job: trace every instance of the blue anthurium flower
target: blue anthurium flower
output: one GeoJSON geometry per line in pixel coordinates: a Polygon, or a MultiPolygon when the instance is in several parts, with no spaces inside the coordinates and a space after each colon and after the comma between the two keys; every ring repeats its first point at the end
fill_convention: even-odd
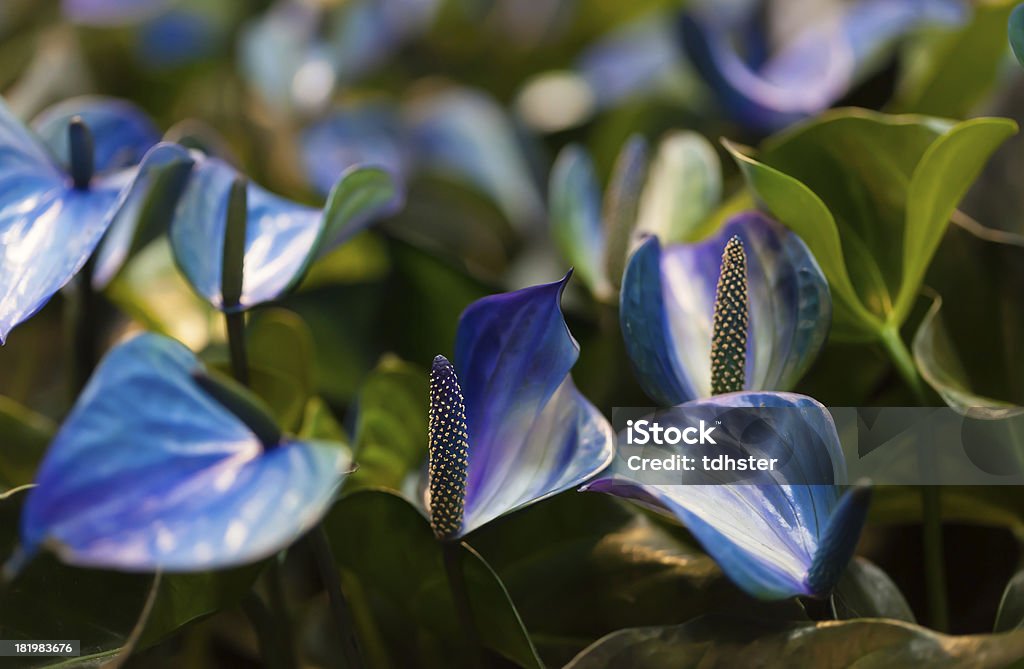
{"type": "Polygon", "coordinates": [[[242,277],[242,293],[238,305],[225,305],[221,291],[224,240],[232,185],[240,177],[236,170],[220,159],[209,157],[199,159],[188,185],[178,204],[171,224],[170,239],[177,263],[196,292],[216,307],[223,310],[246,309],[278,298],[296,286],[315,259],[363,229],[378,215],[395,207],[396,183],[388,171],[375,167],[354,166],[345,171],[337,181],[322,210],[298,204],[275,195],[252,183],[247,186],[245,246],[242,277]]]}
{"type": "Polygon", "coordinates": [[[683,45],[694,65],[726,110],[739,122],[757,131],[772,132],[828,108],[850,90],[884,51],[909,31],[926,24],[958,25],[965,20],[966,8],[960,0],[858,0],[844,5],[836,12],[808,26],[774,53],[766,56],[761,45],[766,41],[762,35],[750,34],[749,26],[754,16],[737,17],[735,11],[723,12],[714,3],[706,3],[682,14],[680,25],[683,45]]]}
{"type": "MultiPolygon", "coordinates": [[[[136,112],[124,106],[98,104],[86,110],[99,125],[95,134],[83,120],[61,123],[61,110],[43,116],[37,125],[55,142],[61,126],[67,139],[56,144],[57,155],[66,161],[62,164],[0,103],[0,240],[0,343],[14,327],[36,312],[85,265],[110,228],[122,227],[130,233],[136,227],[143,204],[156,195],[174,198],[180,179],[165,180],[161,176],[186,174],[191,162],[185,149],[164,143],[151,147],[153,136],[138,130],[136,112]],[[139,166],[115,169],[143,154],[139,166]],[[97,166],[94,155],[102,159],[97,166]]],[[[114,273],[119,255],[114,246],[101,250],[103,275],[114,273]]]]}
{"type": "Polygon", "coordinates": [[[337,86],[354,81],[378,65],[405,41],[427,27],[432,20],[439,3],[435,0],[353,0],[329,9],[297,0],[279,0],[263,15],[244,28],[240,43],[240,66],[245,76],[269,104],[281,111],[319,111],[325,107],[337,86]]]}
{"type": "Polygon", "coordinates": [[[116,347],[104,359],[47,451],[24,507],[20,530],[21,552],[10,569],[42,549],[51,550],[69,564],[132,571],[194,571],[221,568],[257,560],[280,551],[320,520],[349,466],[349,454],[335,444],[294,439],[280,434],[245,396],[209,376],[191,352],[173,339],[146,333],[116,347]]]}
{"type": "Polygon", "coordinates": [[[459,323],[454,367],[441,355],[435,359],[431,376],[429,469],[420,483],[435,532],[441,539],[456,539],[500,516],[577,485],[605,467],[612,457],[612,431],[606,419],[575,387],[569,373],[578,356],[578,346],[568,330],[560,309],[560,298],[570,274],[561,281],[480,299],[465,311],[459,323]]]}
{"type": "Polygon", "coordinates": [[[798,236],[759,212],[745,212],[732,217],[712,238],[699,243],[662,246],[656,237],[648,237],[631,256],[624,275],[620,297],[620,321],[628,354],[645,392],[665,407],[723,392],[713,386],[713,353],[734,350],[735,390],[785,390],[791,388],[808,367],[825,342],[831,319],[831,300],[826,279],[807,247],[798,236]],[[731,332],[718,327],[730,298],[723,301],[722,286],[730,262],[738,266],[742,283],[742,327],[731,332]]]}
{"type": "Polygon", "coordinates": [[[640,481],[621,458],[583,488],[633,499],[671,515],[685,525],[731,580],[751,595],[765,599],[781,599],[796,596],[825,597],[835,587],[853,553],[866,517],[871,488],[858,484],[843,494],[836,485],[806,484],[810,481],[839,481],[845,479],[845,465],[834,423],[827,409],[809,397],[786,393],[738,392],[680,405],[686,416],[704,416],[706,424],[736,420],[736,412],[749,408],[762,426],[776,437],[772,447],[791,453],[796,461],[772,483],[744,484],[715,482],[714,473],[697,470],[686,480],[667,485],[640,481]]]}

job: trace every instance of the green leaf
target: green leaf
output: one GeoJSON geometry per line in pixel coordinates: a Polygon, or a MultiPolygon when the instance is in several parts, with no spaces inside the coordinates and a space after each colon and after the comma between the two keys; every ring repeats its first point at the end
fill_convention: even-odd
{"type": "Polygon", "coordinates": [[[656,235],[666,244],[696,241],[699,227],[719,203],[722,193],[721,163],[713,146],[700,134],[690,131],[670,133],[661,140],[640,202],[638,231],[656,235]]]}
{"type": "Polygon", "coordinates": [[[616,160],[611,179],[606,192],[603,207],[605,246],[604,271],[614,294],[618,293],[633,238],[633,233],[637,223],[643,184],[648,172],[647,144],[642,137],[634,136],[625,143],[616,160]]]}
{"type": "Polygon", "coordinates": [[[314,368],[315,353],[312,333],[299,315],[287,310],[278,308],[260,309],[251,319],[247,328],[247,350],[250,361],[259,366],[276,371],[293,380],[301,390],[303,402],[315,392],[314,368]]]}
{"type": "MultiPolygon", "coordinates": [[[[405,620],[415,622],[407,629],[394,624],[381,632],[389,635],[388,647],[396,650],[427,642],[416,638],[425,632],[448,649],[449,667],[465,643],[466,634],[459,626],[442,559],[441,548],[422,513],[400,497],[384,490],[363,490],[347,496],[337,503],[324,522],[338,566],[356,577],[366,591],[385,606],[403,612],[405,620]]],[[[463,543],[463,567],[473,614],[484,646],[523,667],[542,667],[522,622],[502,582],[480,555],[463,543]]],[[[399,656],[418,657],[415,647],[410,655],[399,656]]]]}
{"type": "Polygon", "coordinates": [[[837,619],[844,620],[863,618],[887,618],[912,623],[917,622],[909,605],[896,585],[883,570],[864,558],[856,557],[849,564],[832,596],[833,609],[837,619]]]}
{"type": "Polygon", "coordinates": [[[904,71],[898,84],[895,101],[890,105],[891,110],[900,113],[914,113],[956,118],[968,116],[991,91],[995,84],[1006,55],[1007,21],[1016,0],[993,0],[972,5],[970,22],[963,28],[952,32],[944,30],[922,37],[902,62],[910,64],[904,71]]]}
{"type": "Polygon", "coordinates": [[[561,666],[594,640],[619,628],[658,624],[681,623],[703,613],[742,610],[751,614],[786,620],[806,620],[801,608],[792,601],[769,603],[753,599],[734,586],[707,555],[633,507],[605,495],[569,491],[494,522],[471,534],[469,540],[490,562],[510,592],[542,656],[549,666],[561,666]]]}
{"type": "Polygon", "coordinates": [[[1024,570],[1014,575],[1008,583],[1003,593],[997,613],[993,631],[997,633],[1021,630],[1024,626],[1024,570]]]}
{"type": "Polygon", "coordinates": [[[798,233],[810,247],[830,282],[836,304],[834,333],[845,339],[873,339],[898,328],[906,318],[920,289],[920,284],[955,207],[994,149],[1014,132],[1017,126],[1008,119],[974,119],[956,124],[944,120],[918,116],[893,116],[853,109],[832,111],[766,141],[758,161],[727,143],[754,193],[775,217],[798,233]]]}
{"type": "Polygon", "coordinates": [[[374,167],[355,167],[346,172],[331,190],[324,211],[325,223],[313,248],[318,249],[321,244],[330,244],[347,233],[347,227],[394,200],[397,193],[397,187],[390,173],[383,169],[374,167]]]}
{"type": "Polygon", "coordinates": [[[367,379],[359,395],[354,458],[360,467],[344,482],[346,492],[375,486],[401,491],[406,478],[424,462],[427,452],[428,414],[428,378],[422,369],[387,355],[367,379]]]}
{"type": "MultiPolygon", "coordinates": [[[[153,575],[104,571],[66,566],[48,552],[34,557],[0,595],[0,638],[33,640],[44,639],[77,639],[81,641],[82,658],[36,658],[27,666],[38,667],[99,665],[98,659],[116,655],[132,631],[149,593],[153,575]]],[[[151,613],[137,647],[141,649],[163,639],[186,624],[236,604],[249,589],[262,566],[258,564],[221,572],[164,575],[151,613]]],[[[27,488],[22,488],[0,496],[0,562],[4,561],[17,544],[17,528],[27,488]]]]}
{"type": "Polygon", "coordinates": [[[319,397],[314,396],[307,403],[298,435],[302,438],[335,442],[347,444],[349,440],[344,428],[338,423],[327,404],[319,397]]]}
{"type": "Polygon", "coordinates": [[[971,667],[975,669],[1003,668],[1024,658],[1024,634],[947,636],[909,623],[877,620],[807,623],[784,623],[720,616],[706,616],[676,627],[657,627],[623,630],[607,636],[576,657],[565,669],[609,669],[623,667],[634,669],[660,669],[664,667],[812,667],[971,667]]]}
{"type": "Polygon", "coordinates": [[[9,398],[0,396],[0,434],[4,435],[0,449],[0,493],[32,482],[37,467],[43,456],[48,445],[56,431],[56,426],[49,419],[26,408],[9,398]]]}

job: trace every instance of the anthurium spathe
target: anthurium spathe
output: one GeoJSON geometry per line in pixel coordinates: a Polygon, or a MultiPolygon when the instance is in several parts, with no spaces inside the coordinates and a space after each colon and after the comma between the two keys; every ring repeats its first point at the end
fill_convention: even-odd
{"type": "MultiPolygon", "coordinates": [[[[675,484],[656,484],[639,480],[622,457],[583,488],[636,500],[676,517],[697,539],[730,579],[751,595],[765,599],[781,599],[796,596],[825,597],[836,586],[857,545],[870,499],[870,486],[858,483],[843,494],[838,486],[821,483],[827,481],[841,482],[846,476],[844,459],[835,426],[827,409],[809,397],[787,393],[736,392],[684,404],[678,408],[687,416],[702,416],[707,424],[736,421],[737,413],[749,410],[762,430],[774,438],[767,448],[790,455],[789,466],[772,475],[772,483],[722,483],[713,472],[697,469],[675,484]]],[[[740,457],[747,455],[747,440],[736,439],[740,457]]]]}
{"type": "Polygon", "coordinates": [[[251,562],[280,551],[320,520],[349,466],[348,452],[336,444],[292,438],[281,434],[259,406],[240,389],[210,375],[189,350],[174,340],[146,333],[116,347],[104,359],[47,451],[22,513],[19,563],[42,549],[51,550],[69,564],[133,571],[199,571],[251,562]]]}
{"type": "Polygon", "coordinates": [[[827,281],[801,238],[757,211],[734,215],[711,239],[693,244],[662,245],[656,237],[648,237],[632,255],[624,275],[620,300],[620,321],[627,350],[644,391],[665,407],[719,393],[712,381],[713,352],[717,338],[720,346],[734,345],[740,382],[731,390],[788,390],[799,379],[825,343],[831,320],[831,301],[827,281]],[[720,281],[730,263],[738,274],[738,295],[723,295],[744,303],[742,327],[729,332],[716,326],[716,316],[723,316],[720,281]]]}
{"type": "Polygon", "coordinates": [[[435,359],[431,375],[430,460],[428,471],[420,483],[436,535],[446,539],[461,537],[495,518],[582,483],[611,462],[613,434],[604,416],[577,391],[569,372],[578,358],[578,346],[568,330],[559,303],[570,274],[560,281],[484,298],[472,304],[463,314],[458,327],[454,367],[441,355],[435,359]]]}
{"type": "MultiPolygon", "coordinates": [[[[177,195],[182,181],[177,178],[162,179],[161,175],[186,176],[192,162],[184,148],[168,144],[152,145],[152,135],[136,132],[137,113],[127,106],[106,105],[103,109],[93,109],[93,119],[102,119],[94,133],[82,118],[65,117],[67,122],[44,116],[39,125],[50,138],[56,137],[63,127],[65,151],[57,150],[65,164],[58,162],[0,101],[0,239],[4,240],[0,254],[0,341],[4,341],[12,329],[32,315],[81,270],[113,225],[130,233],[137,226],[143,205],[149,197],[160,196],[172,201],[177,195]],[[143,155],[139,165],[117,170],[137,155],[143,155]]],[[[115,252],[116,245],[100,253],[108,258],[100,263],[104,277],[113,274],[126,253],[115,252]]]]}
{"type": "Polygon", "coordinates": [[[921,26],[931,24],[957,26],[966,19],[966,6],[958,0],[858,0],[850,3],[835,4],[825,15],[812,13],[814,19],[773,53],[767,53],[768,36],[763,29],[757,28],[756,3],[747,3],[750,12],[737,12],[733,3],[702,2],[684,12],[680,21],[681,38],[689,57],[726,112],[749,128],[764,132],[772,132],[826,109],[841,98],[877,64],[880,54],[891,50],[894,44],[907,33],[921,26]]]}
{"type": "Polygon", "coordinates": [[[248,308],[280,297],[296,286],[317,257],[345,241],[371,223],[376,215],[394,206],[395,182],[389,172],[377,167],[352,166],[340,175],[323,209],[301,205],[273,194],[252,183],[245,188],[245,236],[241,294],[238,304],[225,305],[221,289],[224,265],[224,241],[233,184],[241,177],[233,167],[218,158],[208,157],[199,160],[171,221],[170,238],[177,263],[196,292],[217,308],[229,311],[248,308]]]}

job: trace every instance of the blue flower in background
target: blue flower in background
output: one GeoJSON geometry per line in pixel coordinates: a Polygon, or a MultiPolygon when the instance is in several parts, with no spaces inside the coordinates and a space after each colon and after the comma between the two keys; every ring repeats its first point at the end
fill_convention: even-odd
{"type": "Polygon", "coordinates": [[[393,211],[398,204],[395,182],[390,173],[377,167],[353,166],[340,175],[322,210],[298,204],[272,194],[252,183],[247,185],[245,247],[242,277],[242,293],[238,305],[224,305],[221,289],[224,241],[232,184],[240,177],[236,170],[220,159],[208,157],[199,160],[187,187],[179,202],[171,223],[170,238],[176,262],[196,292],[216,307],[223,310],[246,309],[278,298],[297,286],[314,259],[350,238],[371,223],[375,217],[393,211]]]}
{"type": "Polygon", "coordinates": [[[736,421],[736,412],[749,408],[764,429],[774,436],[769,448],[790,453],[795,459],[787,469],[790,474],[777,474],[775,483],[721,483],[714,472],[696,470],[678,483],[663,485],[638,480],[620,457],[609,469],[584,486],[583,490],[604,492],[638,501],[676,517],[695,537],[733,582],[750,594],[761,599],[780,599],[798,596],[825,597],[835,587],[854,552],[870,503],[870,487],[859,484],[842,494],[836,485],[807,485],[807,481],[837,481],[845,479],[845,462],[830,412],[811,398],[787,393],[744,393],[727,394],[680,406],[687,416],[704,416],[705,423],[736,421]]]}
{"type": "Polygon", "coordinates": [[[960,25],[966,18],[966,8],[961,0],[857,0],[814,22],[769,55],[763,28],[758,23],[756,3],[749,3],[749,13],[737,13],[732,5],[706,2],[686,11],[681,16],[680,29],[683,45],[691,61],[723,107],[735,120],[756,131],[772,132],[830,107],[864,77],[867,68],[876,64],[879,56],[910,31],[927,24],[960,25]]]}
{"type": "Polygon", "coordinates": [[[701,243],[669,245],[663,248],[656,237],[649,237],[631,256],[624,275],[620,297],[620,320],[626,347],[640,382],[648,395],[665,407],[717,394],[713,381],[713,354],[717,346],[718,353],[733,351],[737,384],[728,384],[730,390],[788,390],[806,370],[824,344],[831,321],[831,300],[826,279],[809,250],[798,236],[760,213],[748,212],[735,215],[711,238],[701,243]],[[715,327],[720,314],[723,253],[735,238],[742,261],[742,296],[726,296],[742,302],[743,325],[731,332],[715,327]]]}
{"type": "Polygon", "coordinates": [[[437,0],[350,0],[330,9],[295,0],[279,0],[263,15],[245,26],[241,34],[239,50],[240,68],[245,76],[266,102],[279,111],[319,111],[325,107],[337,86],[353,82],[378,65],[406,40],[427,28],[432,21],[438,5],[437,0]]]}
{"type": "Polygon", "coordinates": [[[96,258],[93,284],[101,287],[115,274],[127,256],[143,207],[152,197],[172,207],[192,162],[183,148],[167,144],[152,145],[158,138],[140,112],[125,103],[99,99],[72,102],[42,114],[35,125],[49,142],[57,159],[0,103],[0,309],[0,341],[4,341],[12,329],[37,311],[83,267],[104,240],[96,258]],[[82,114],[69,113],[80,103],[82,114]]]}
{"type": "Polygon", "coordinates": [[[577,485],[608,465],[612,456],[612,430],[603,415],[579,393],[569,375],[580,350],[568,330],[560,309],[560,298],[570,274],[560,281],[484,298],[469,306],[462,316],[458,327],[454,367],[441,355],[435,359],[431,376],[430,459],[426,480],[420,481],[436,535],[447,540],[460,537],[500,516],[577,485]]]}
{"type": "Polygon", "coordinates": [[[27,498],[22,517],[20,553],[8,569],[14,569],[41,549],[53,550],[65,563],[130,571],[201,571],[251,562],[279,552],[315,524],[327,510],[349,465],[349,455],[339,445],[283,437],[268,419],[256,420],[253,405],[240,391],[210,377],[190,351],[175,340],[146,333],[116,347],[104,359],[51,444],[27,498]]]}
{"type": "Polygon", "coordinates": [[[395,108],[384,102],[373,102],[338,109],[304,130],[301,137],[301,149],[304,168],[313,187],[320,193],[326,196],[342,174],[356,165],[370,165],[384,169],[391,173],[400,192],[404,192],[412,157],[410,149],[405,142],[400,118],[395,108]]]}

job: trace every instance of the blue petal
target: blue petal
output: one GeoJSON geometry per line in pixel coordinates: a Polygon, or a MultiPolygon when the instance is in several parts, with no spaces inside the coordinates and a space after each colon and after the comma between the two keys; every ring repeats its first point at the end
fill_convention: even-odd
{"type": "MultiPolygon", "coordinates": [[[[392,205],[395,195],[394,183],[388,174],[375,168],[353,167],[343,174],[332,191],[325,210],[303,206],[272,194],[250,182],[247,191],[247,224],[241,305],[243,309],[276,299],[297,285],[316,256],[343,242],[370,223],[375,215],[392,205]]],[[[222,161],[210,156],[198,163],[176,210],[171,226],[171,241],[177,262],[196,292],[218,308],[223,308],[221,290],[223,241],[230,188],[239,173],[222,161]]]]}
{"type": "MultiPolygon", "coordinates": [[[[105,177],[94,178],[88,189],[80,190],[71,186],[69,178],[61,172],[43,148],[0,102],[0,241],[0,339],[2,343],[14,327],[34,314],[83,267],[115,217],[132,195],[146,186],[145,182],[136,182],[133,171],[115,173],[105,177]]],[[[173,147],[155,147],[151,153],[154,162],[164,161],[168,150],[180,159],[185,153],[173,147]]]]}
{"type": "Polygon", "coordinates": [[[610,287],[604,275],[605,240],[601,212],[601,194],[589,155],[580,146],[572,145],[565,148],[559,155],[552,169],[549,187],[550,210],[549,215],[553,236],[563,256],[574,268],[588,288],[596,294],[609,293],[610,287]]]}
{"type": "Polygon", "coordinates": [[[94,169],[96,173],[104,173],[138,164],[147,151],[160,140],[160,133],[146,114],[129,102],[113,98],[87,96],[63,101],[41,112],[32,122],[32,127],[64,166],[69,165],[68,128],[71,119],[76,116],[81,117],[93,136],[94,146],[94,169]]]}
{"type": "Polygon", "coordinates": [[[153,16],[159,13],[179,0],[62,0],[63,13],[74,22],[89,25],[107,26],[134,23],[153,16]]]}
{"type": "Polygon", "coordinates": [[[831,321],[831,301],[826,279],[801,238],[774,221],[756,212],[745,212],[732,217],[715,236],[701,243],[672,245],[662,250],[656,241],[646,241],[644,254],[635,253],[624,277],[620,316],[629,354],[645,391],[665,406],[711,395],[710,357],[715,295],[723,247],[732,236],[739,236],[746,250],[749,299],[749,328],[745,390],[787,390],[795,384],[823,347],[831,321]]]}
{"type": "Polygon", "coordinates": [[[756,130],[771,132],[828,108],[849,90],[870,60],[904,34],[923,24],[932,23],[958,24],[964,20],[965,8],[959,0],[862,0],[852,4],[837,15],[808,28],[776,54],[758,66],[744,60],[732,42],[732,25],[709,12],[684,12],[680,25],[684,46],[697,69],[714,91],[723,106],[736,120],[756,130]]]}
{"type": "Polygon", "coordinates": [[[315,524],[327,509],[349,463],[344,450],[325,443],[288,440],[268,450],[246,425],[198,385],[193,377],[203,369],[187,348],[169,338],[145,334],[113,349],[103,361],[49,448],[23,510],[21,530],[22,550],[30,554],[44,547],[55,551],[67,563],[132,571],[193,571],[221,568],[257,560],[278,552],[315,524]]]}
{"type": "Polygon", "coordinates": [[[706,472],[694,473],[692,484],[658,485],[637,482],[619,461],[584,488],[634,499],[675,516],[687,527],[728,576],[745,591],[762,599],[779,599],[800,595],[823,596],[834,586],[852,552],[864,521],[867,498],[859,493],[840,504],[838,488],[832,485],[805,485],[809,481],[845,479],[845,464],[835,427],[828,410],[811,398],[783,393],[731,393],[706,401],[683,404],[688,416],[704,415],[707,422],[742,407],[767,407],[781,410],[756,413],[779,437],[777,447],[795,455],[798,461],[771,485],[715,484],[706,472]],[[802,478],[791,472],[807,472],[802,478]]]}
{"type": "Polygon", "coordinates": [[[308,127],[302,134],[301,143],[303,163],[307,174],[314,187],[322,194],[326,195],[345,171],[356,165],[379,167],[392,174],[401,192],[404,188],[409,159],[401,143],[401,130],[394,110],[383,104],[368,104],[335,112],[330,116],[308,127]]]}
{"type": "Polygon", "coordinates": [[[407,119],[410,136],[419,166],[472,186],[492,198],[512,223],[526,228],[541,219],[543,207],[520,141],[510,120],[502,108],[491,98],[470,89],[453,88],[418,99],[408,108],[407,119]]]}
{"type": "Polygon", "coordinates": [[[485,298],[468,307],[460,322],[456,342],[456,365],[465,398],[469,448],[469,458],[465,515],[462,535],[503,514],[577,485],[607,465],[612,455],[612,429],[599,411],[576,390],[569,373],[578,356],[578,347],[568,331],[558,303],[569,275],[561,281],[485,298]]]}

